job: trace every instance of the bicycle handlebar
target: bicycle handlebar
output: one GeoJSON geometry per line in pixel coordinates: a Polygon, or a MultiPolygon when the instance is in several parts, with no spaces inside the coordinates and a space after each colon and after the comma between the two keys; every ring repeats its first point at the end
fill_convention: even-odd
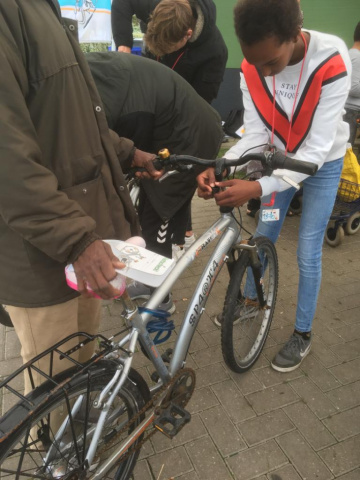
{"type": "MultiPolygon", "coordinates": [[[[165,158],[157,157],[153,162],[156,170],[174,170],[183,171],[188,170],[194,165],[206,167],[214,167],[216,174],[220,176],[227,167],[237,166],[241,166],[253,160],[261,162],[265,170],[265,175],[270,175],[273,170],[280,169],[285,169],[312,176],[318,171],[318,165],[310,162],[306,162],[287,157],[282,152],[278,151],[271,145],[269,150],[261,153],[252,153],[244,155],[237,159],[215,158],[217,159],[204,159],[188,155],[179,155],[175,154],[169,155],[165,158]]],[[[130,175],[136,172],[144,171],[144,168],[131,168],[130,175]]]]}
{"type": "Polygon", "coordinates": [[[168,165],[172,168],[176,169],[177,165],[181,164],[196,165],[216,168],[219,163],[223,165],[223,169],[234,166],[241,166],[252,160],[260,161],[265,168],[270,170],[285,169],[309,175],[310,176],[314,175],[318,169],[318,165],[310,162],[305,162],[288,157],[278,151],[273,152],[269,151],[262,153],[254,153],[245,155],[238,159],[233,159],[219,158],[212,160],[203,159],[187,155],[170,155],[169,159],[159,160],[163,167],[168,165]]]}
{"type": "Polygon", "coordinates": [[[285,169],[309,175],[310,176],[314,175],[318,169],[318,165],[310,162],[306,162],[298,160],[293,158],[287,157],[278,151],[273,154],[273,158],[272,162],[274,166],[271,168],[276,169],[285,169]]]}

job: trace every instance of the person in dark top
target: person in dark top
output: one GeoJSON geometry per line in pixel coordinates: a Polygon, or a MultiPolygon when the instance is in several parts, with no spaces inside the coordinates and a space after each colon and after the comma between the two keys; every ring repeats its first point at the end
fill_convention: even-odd
{"type": "MultiPolygon", "coordinates": [[[[220,32],[216,25],[216,7],[213,0],[113,0],[111,15],[113,35],[117,50],[129,53],[133,44],[132,27],[132,18],[135,14],[147,31],[144,38],[146,47],[144,55],[166,65],[184,78],[196,91],[203,98],[210,103],[216,98],[223,78],[227,60],[227,48],[220,32]]],[[[191,213],[191,207],[189,203],[185,242],[185,249],[195,240],[192,230],[191,213]]]]}
{"type": "Polygon", "coordinates": [[[221,34],[216,25],[216,7],[213,0],[113,0],[111,15],[113,37],[118,51],[130,52],[133,43],[132,30],[132,16],[134,15],[148,26],[145,41],[147,45],[146,56],[155,59],[176,71],[191,84],[200,96],[210,103],[217,95],[224,73],[227,60],[227,48],[221,34]]]}
{"type": "MultiPolygon", "coordinates": [[[[159,63],[134,55],[117,52],[94,52],[86,55],[89,66],[102,100],[109,125],[114,131],[124,137],[132,140],[137,147],[155,153],[164,148],[168,148],[171,153],[186,154],[207,158],[215,158],[219,150],[223,136],[220,116],[207,102],[203,100],[187,82],[177,74],[159,63]]],[[[168,257],[172,257],[172,243],[183,244],[187,217],[187,210],[196,188],[196,173],[184,173],[168,177],[163,183],[141,180],[139,215],[143,236],[149,249],[168,257]]],[[[149,298],[150,288],[137,282],[127,288],[129,293],[133,298],[149,298]]],[[[169,297],[160,307],[169,310],[174,306],[169,297]]]]}

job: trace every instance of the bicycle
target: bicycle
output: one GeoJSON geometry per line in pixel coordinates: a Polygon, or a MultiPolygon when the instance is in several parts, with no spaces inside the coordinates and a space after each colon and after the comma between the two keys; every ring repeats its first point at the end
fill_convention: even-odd
{"type": "MultiPolygon", "coordinates": [[[[186,355],[211,290],[222,267],[226,263],[231,274],[225,300],[221,330],[221,345],[226,364],[236,372],[243,372],[251,368],[260,355],[269,331],[274,311],[278,284],[278,266],[275,246],[266,238],[261,237],[242,240],[241,227],[232,212],[232,208],[220,208],[221,216],[183,255],[164,281],[154,292],[144,307],[138,307],[125,292],[122,298],[126,328],[111,338],[80,332],[61,341],[23,366],[1,383],[3,404],[7,402],[6,394],[11,393],[20,399],[0,420],[0,478],[75,479],[96,479],[109,478],[124,480],[129,478],[137,460],[141,445],[158,430],[172,439],[190,420],[190,414],[185,408],[195,388],[195,372],[186,366],[186,355]],[[156,308],[169,292],[180,275],[214,239],[218,241],[200,278],[182,322],[174,349],[161,356],[155,342],[147,329],[154,315],[165,317],[156,308]],[[141,375],[131,367],[138,340],[142,349],[154,365],[158,379],[151,389],[141,375]],[[101,347],[87,363],[81,364],[71,356],[87,343],[98,340],[101,347]],[[27,397],[16,391],[16,381],[24,372],[28,373],[34,389],[27,397]],[[52,375],[53,355],[58,355],[72,363],[72,367],[57,375],[52,375]],[[246,290],[253,287],[252,312],[246,309],[246,290]],[[49,371],[42,371],[37,366],[37,362],[46,356],[49,360],[49,371]],[[32,375],[37,372],[45,381],[35,389],[32,375]],[[69,349],[65,344],[79,335],[79,343],[69,349]],[[234,311],[240,310],[240,321],[234,321],[234,311]]],[[[216,177],[222,179],[224,170],[229,166],[241,165],[252,159],[261,161],[267,174],[277,168],[286,168],[314,175],[318,166],[287,158],[278,152],[270,150],[261,154],[250,154],[236,160],[217,159],[209,161],[187,156],[170,156],[160,161],[160,168],[187,169],[192,165],[215,166],[216,177]]],[[[162,317],[162,329],[169,330],[169,322],[162,317]]]]}

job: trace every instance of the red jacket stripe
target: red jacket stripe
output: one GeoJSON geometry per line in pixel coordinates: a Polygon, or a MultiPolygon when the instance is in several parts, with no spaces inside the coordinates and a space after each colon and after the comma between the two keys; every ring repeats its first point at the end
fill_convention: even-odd
{"type": "MultiPolygon", "coordinates": [[[[322,86],[335,81],[340,78],[347,75],[346,67],[340,54],[336,52],[321,63],[308,79],[302,93],[294,114],[288,151],[292,153],[296,152],[305,138],[311,126],[312,122],[320,97],[322,86]]],[[[269,130],[272,130],[273,110],[273,96],[268,87],[264,79],[257,69],[244,60],[242,64],[242,70],[255,107],[263,121],[269,130]]],[[[275,105],[275,127],[274,132],[282,143],[286,146],[290,122],[287,116],[277,103],[275,105]]]]}

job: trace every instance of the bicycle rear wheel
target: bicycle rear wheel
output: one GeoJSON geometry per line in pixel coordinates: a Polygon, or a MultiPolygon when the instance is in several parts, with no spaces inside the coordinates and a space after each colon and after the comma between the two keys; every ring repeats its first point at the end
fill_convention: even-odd
{"type": "Polygon", "coordinates": [[[258,358],[262,350],[268,334],[272,320],[275,306],[278,283],[278,264],[276,251],[274,245],[268,238],[259,237],[254,240],[258,249],[258,257],[263,265],[262,280],[262,286],[266,303],[265,308],[260,308],[256,291],[253,287],[254,283],[251,267],[250,256],[248,251],[243,250],[232,269],[225,300],[221,330],[221,340],[223,357],[229,368],[238,373],[242,373],[251,368],[258,358]],[[249,290],[252,294],[248,295],[249,290]]]}
{"type": "MultiPolygon", "coordinates": [[[[108,414],[104,428],[97,445],[97,450],[91,467],[86,466],[84,461],[100,412],[93,407],[93,403],[103,389],[114,375],[116,366],[112,362],[104,361],[90,367],[88,371],[76,377],[74,368],[56,376],[56,383],[64,382],[64,386],[54,391],[54,383],[46,382],[29,394],[28,399],[38,406],[31,410],[28,403],[24,400],[11,409],[0,421],[0,435],[9,432],[8,436],[1,442],[0,465],[0,480],[37,478],[35,479],[56,479],[73,480],[89,478],[96,470],[97,465],[109,457],[115,449],[115,445],[121,442],[142,420],[144,416],[137,418],[127,431],[122,434],[122,438],[118,439],[116,435],[127,422],[136,415],[148,399],[148,388],[141,376],[132,370],[130,374],[131,381],[127,380],[117,396],[108,414]],[[81,405],[75,414],[76,405],[81,405]]],[[[129,478],[134,467],[139,453],[137,449],[104,477],[104,479],[125,480],[129,478]]]]}

